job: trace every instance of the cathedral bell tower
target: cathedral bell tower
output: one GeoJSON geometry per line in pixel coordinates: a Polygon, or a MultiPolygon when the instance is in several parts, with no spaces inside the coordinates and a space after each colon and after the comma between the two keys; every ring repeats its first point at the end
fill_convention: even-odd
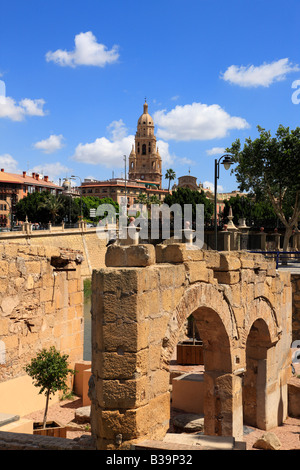
{"type": "Polygon", "coordinates": [[[161,188],[162,178],[162,163],[156,143],[156,138],[154,134],[154,125],[152,117],[148,114],[148,105],[145,100],[143,113],[138,120],[137,131],[135,137],[135,143],[129,156],[129,180],[140,180],[149,181],[156,184],[159,189],[161,188]]]}

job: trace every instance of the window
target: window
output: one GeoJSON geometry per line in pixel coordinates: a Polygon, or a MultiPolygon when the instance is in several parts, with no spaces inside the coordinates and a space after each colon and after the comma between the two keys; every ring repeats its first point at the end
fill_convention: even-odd
{"type": "Polygon", "coordinates": [[[142,147],[142,155],[146,155],[146,144],[143,144],[142,147]]]}

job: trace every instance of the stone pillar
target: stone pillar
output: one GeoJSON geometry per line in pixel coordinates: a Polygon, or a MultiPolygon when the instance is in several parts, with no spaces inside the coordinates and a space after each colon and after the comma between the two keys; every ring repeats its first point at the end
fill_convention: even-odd
{"type": "Polygon", "coordinates": [[[106,256],[106,265],[111,267],[93,272],[92,283],[92,373],[89,386],[89,394],[92,409],[91,416],[92,433],[96,440],[97,450],[127,449],[138,440],[163,438],[169,426],[170,408],[169,383],[169,371],[161,367],[160,359],[161,339],[166,326],[161,317],[158,295],[158,273],[146,267],[155,263],[155,249],[153,245],[121,246],[112,245],[108,248],[106,256]]]}
{"type": "Polygon", "coordinates": [[[297,251],[298,249],[298,245],[299,247],[298,242],[299,234],[298,232],[294,232],[293,234],[292,241],[292,245],[293,251],[297,251]]]}
{"type": "Polygon", "coordinates": [[[226,230],[225,230],[221,232],[221,233],[223,237],[224,243],[223,242],[224,251],[230,251],[231,249],[231,244],[230,240],[231,236],[230,237],[230,232],[226,230]]]}
{"type": "Polygon", "coordinates": [[[232,436],[241,441],[243,437],[243,423],[242,400],[242,377],[238,375],[214,371],[205,371],[204,380],[205,384],[204,407],[204,434],[214,436],[232,436]]]}
{"type": "Polygon", "coordinates": [[[265,228],[261,227],[259,237],[260,235],[260,248],[262,251],[266,251],[266,232],[265,234],[264,229],[265,228]]]}
{"type": "Polygon", "coordinates": [[[22,229],[24,226],[24,232],[25,230],[26,234],[31,234],[31,224],[32,223],[28,222],[28,219],[26,215],[26,219],[24,223],[22,229]]]}
{"type": "Polygon", "coordinates": [[[280,250],[280,233],[278,233],[278,229],[276,228],[274,231],[275,246],[275,250],[277,251],[280,250]]]}

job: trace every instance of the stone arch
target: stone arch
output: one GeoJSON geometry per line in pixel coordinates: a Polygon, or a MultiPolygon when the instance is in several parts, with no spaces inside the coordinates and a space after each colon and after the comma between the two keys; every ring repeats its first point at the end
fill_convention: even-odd
{"type": "Polygon", "coordinates": [[[218,315],[223,326],[230,343],[234,346],[235,341],[238,336],[238,331],[236,319],[232,308],[228,300],[221,289],[212,284],[202,283],[198,283],[186,288],[182,297],[172,313],[166,331],[164,338],[162,352],[162,357],[163,361],[169,363],[171,356],[176,345],[183,327],[188,317],[197,311],[198,323],[200,329],[200,312],[206,315],[208,311],[218,315]]]}
{"type": "Polygon", "coordinates": [[[282,377],[281,376],[286,368],[286,357],[283,361],[278,344],[281,338],[281,333],[276,312],[271,303],[265,296],[257,296],[249,305],[248,314],[245,318],[246,327],[244,331],[245,339],[244,349],[245,357],[245,367],[243,391],[243,415],[245,424],[257,427],[260,429],[267,430],[279,425],[283,422],[287,415],[286,403],[284,403],[283,397],[285,394],[282,377]],[[282,371],[278,376],[278,370],[282,371]],[[276,414],[273,410],[277,410],[276,414]]]}
{"type": "Polygon", "coordinates": [[[169,362],[180,335],[183,326],[189,315],[193,314],[199,333],[203,342],[204,354],[204,433],[210,435],[231,436],[240,437],[242,433],[242,423],[240,410],[241,402],[233,399],[234,394],[241,396],[241,377],[233,374],[236,367],[235,360],[235,349],[237,345],[238,331],[236,319],[232,308],[221,287],[216,285],[204,283],[199,283],[187,288],[173,313],[167,328],[162,349],[162,358],[165,364],[169,362]]]}
{"type": "Polygon", "coordinates": [[[271,343],[275,343],[279,340],[281,332],[281,328],[279,326],[278,318],[275,310],[272,304],[268,298],[264,296],[257,296],[250,303],[246,310],[246,314],[244,320],[244,336],[246,340],[254,322],[258,319],[263,319],[268,327],[270,336],[271,343]]]}

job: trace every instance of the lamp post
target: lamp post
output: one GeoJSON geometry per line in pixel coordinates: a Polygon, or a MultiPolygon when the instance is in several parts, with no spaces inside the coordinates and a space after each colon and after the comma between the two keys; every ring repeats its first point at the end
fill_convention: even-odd
{"type": "Polygon", "coordinates": [[[214,192],[214,224],[215,246],[215,250],[217,250],[217,198],[217,180],[219,179],[220,167],[220,163],[224,165],[225,170],[228,170],[233,162],[231,158],[231,155],[227,154],[223,155],[218,159],[215,159],[215,171],[214,192]],[[223,159],[222,163],[221,161],[223,159]]]}
{"type": "MultiPolygon", "coordinates": [[[[80,191],[80,209],[81,221],[83,217],[82,210],[82,195],[80,191]]],[[[71,179],[77,178],[80,180],[80,184],[82,187],[82,181],[80,177],[75,175],[71,175],[71,179]]]]}

